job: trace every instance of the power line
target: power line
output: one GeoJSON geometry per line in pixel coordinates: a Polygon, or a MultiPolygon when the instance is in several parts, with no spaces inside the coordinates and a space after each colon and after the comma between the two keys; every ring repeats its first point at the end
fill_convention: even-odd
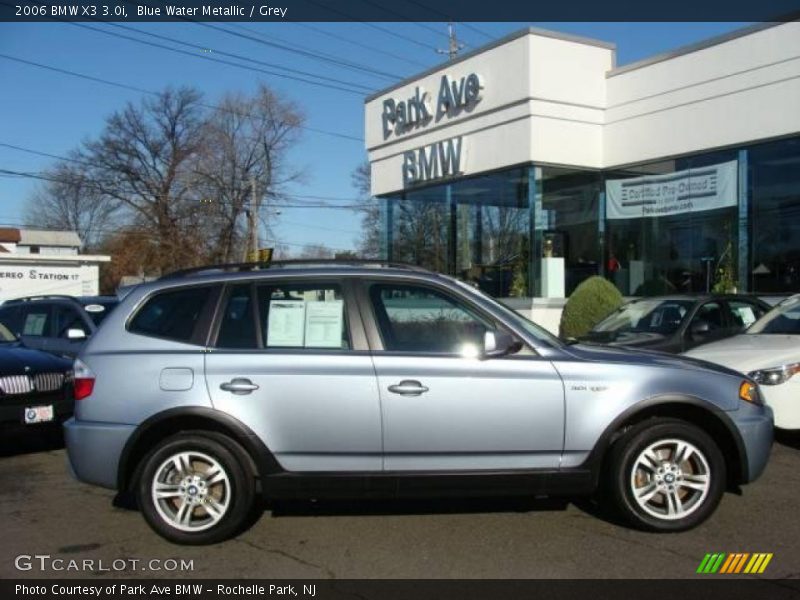
{"type": "MultiPolygon", "coordinates": [[[[373,206],[372,204],[358,200],[361,204],[337,205],[302,202],[304,196],[287,193],[273,194],[266,195],[273,198],[273,204],[269,206],[262,206],[262,208],[325,209],[356,210],[373,206]],[[294,205],[282,199],[283,197],[296,198],[294,205]]],[[[65,179],[46,174],[13,170],[0,168],[0,176],[9,176],[33,179],[58,183],[73,183],[73,180],[65,179]]],[[[104,193],[108,192],[104,187],[83,180],[82,185],[90,189],[94,189],[104,193]]],[[[234,205],[234,203],[220,200],[212,200],[208,204],[234,205]]],[[[132,194],[136,191],[122,190],[132,194]]],[[[202,186],[193,186],[197,189],[202,186]]]]}
{"type": "MultiPolygon", "coordinates": [[[[311,80],[304,77],[275,72],[230,61],[202,54],[196,54],[192,52],[137,38],[120,33],[116,33],[82,23],[74,22],[69,22],[70,25],[95,31],[110,36],[128,40],[133,42],[208,61],[219,63],[254,72],[258,72],[299,82],[361,96],[366,91],[371,90],[358,84],[346,82],[347,87],[311,80]]],[[[203,47],[170,38],[165,38],[174,42],[203,50],[203,47]]],[[[128,28],[139,33],[156,37],[165,37],[159,35],[128,28]]],[[[108,25],[125,28],[124,26],[108,22],[108,25]]],[[[246,59],[250,62],[260,62],[253,59],[246,59]]]]}
{"type": "MultiPolygon", "coordinates": [[[[85,74],[8,55],[0,53],[0,57],[12,61],[63,74],[114,87],[148,95],[159,96],[158,92],[85,74]]],[[[363,143],[363,138],[338,132],[334,132],[303,125],[298,125],[299,128],[313,132],[335,137],[356,141],[363,143]]],[[[210,104],[198,103],[199,105],[209,109],[256,118],[250,113],[236,111],[219,106],[210,104]]]]}
{"type": "Polygon", "coordinates": [[[372,52],[393,58],[415,66],[425,68],[429,66],[427,64],[378,48],[357,41],[325,30],[307,23],[299,22],[292,22],[293,25],[305,28],[320,34],[349,44],[353,46],[368,50],[372,52]]]}
{"type": "MultiPolygon", "coordinates": [[[[417,6],[447,20],[452,20],[453,15],[445,13],[432,6],[428,6],[416,0],[404,0],[407,2],[417,6]]],[[[466,22],[457,22],[457,23],[490,40],[496,39],[495,37],[466,22]]]]}
{"type": "Polygon", "coordinates": [[[218,26],[206,22],[190,21],[195,24],[223,32],[227,34],[245,39],[264,45],[295,53],[312,59],[327,62],[345,68],[362,72],[374,76],[390,80],[395,80],[400,79],[398,75],[375,69],[371,67],[348,61],[334,57],[332,55],[320,53],[288,45],[281,39],[281,43],[270,41],[268,37],[261,33],[239,25],[235,27],[252,33],[254,35],[243,34],[218,26]]]}

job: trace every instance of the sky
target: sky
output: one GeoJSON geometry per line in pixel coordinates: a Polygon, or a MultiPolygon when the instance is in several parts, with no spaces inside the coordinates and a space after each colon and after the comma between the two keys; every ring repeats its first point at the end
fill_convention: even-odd
{"type": "MultiPolygon", "coordinates": [[[[138,104],[146,94],[60,73],[6,58],[11,57],[147,90],[192,86],[204,93],[204,103],[213,104],[229,91],[252,92],[263,82],[298,103],[306,115],[306,129],[289,156],[293,164],[307,173],[304,179],[287,190],[301,202],[317,202],[314,208],[288,208],[270,219],[275,238],[266,241],[297,251],[307,244],[323,244],[334,250],[356,249],[360,235],[360,214],[351,210],[318,207],[320,202],[335,207],[357,201],[350,174],[365,159],[363,110],[365,96],[447,60],[435,50],[447,47],[447,25],[443,23],[283,23],[214,24],[236,33],[228,33],[195,23],[125,23],[139,33],[93,22],[87,25],[114,35],[67,23],[0,23],[0,85],[0,169],[37,173],[53,165],[54,159],[5,147],[3,143],[47,154],[62,156],[102,131],[105,118],[130,102],[138,104]],[[328,87],[212,62],[203,56],[221,57],[221,51],[305,72],[311,75],[292,75],[332,85],[328,87]],[[189,43],[212,51],[196,50],[140,33],[144,31],[189,43]],[[124,39],[122,35],[188,51],[186,55],[124,39]],[[272,44],[291,47],[314,56],[279,48],[272,44]],[[345,67],[341,62],[356,64],[359,68],[345,67]]],[[[470,51],[523,27],[533,26],[610,41],[617,45],[617,62],[620,66],[742,27],[747,23],[470,23],[455,25],[458,38],[470,51]]],[[[24,224],[29,200],[42,181],[0,175],[0,225],[17,226],[24,224]]],[[[250,64],[258,69],[273,70],[266,66],[250,64]]]]}

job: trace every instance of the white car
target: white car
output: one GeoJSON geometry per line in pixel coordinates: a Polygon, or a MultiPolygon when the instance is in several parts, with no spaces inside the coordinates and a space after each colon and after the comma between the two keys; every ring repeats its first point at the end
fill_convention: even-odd
{"type": "Polygon", "coordinates": [[[767,404],[773,408],[776,427],[789,430],[800,430],[800,293],[782,302],[750,326],[745,333],[721,341],[698,347],[686,353],[686,355],[716,363],[739,371],[748,375],[760,384],[760,390],[767,404]]]}

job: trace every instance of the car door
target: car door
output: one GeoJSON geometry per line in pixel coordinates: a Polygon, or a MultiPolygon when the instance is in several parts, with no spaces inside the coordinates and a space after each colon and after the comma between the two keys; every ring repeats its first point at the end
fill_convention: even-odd
{"type": "Polygon", "coordinates": [[[552,364],[529,349],[523,354],[488,360],[477,359],[476,347],[482,347],[485,331],[500,327],[494,318],[451,289],[426,284],[373,280],[362,284],[359,298],[366,320],[380,394],[383,430],[384,467],[385,471],[466,471],[488,469],[515,469],[558,468],[563,448],[564,426],[564,393],[561,379],[552,364]]]}
{"type": "Polygon", "coordinates": [[[228,285],[206,360],[206,381],[214,407],[233,416],[248,426],[263,440],[282,467],[289,471],[381,471],[381,419],[375,374],[358,312],[351,300],[348,281],[288,279],[228,285]]]}

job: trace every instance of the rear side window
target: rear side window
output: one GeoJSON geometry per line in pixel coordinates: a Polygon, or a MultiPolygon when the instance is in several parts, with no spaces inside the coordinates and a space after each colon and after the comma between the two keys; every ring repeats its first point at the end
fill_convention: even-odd
{"type": "Polygon", "coordinates": [[[23,318],[21,334],[25,336],[38,337],[47,337],[51,335],[51,308],[49,304],[37,303],[32,306],[27,306],[22,309],[23,318]]]}
{"type": "Polygon", "coordinates": [[[129,332],[168,339],[187,343],[191,340],[203,309],[211,294],[212,287],[192,287],[171,291],[161,292],[150,298],[136,314],[130,323],[129,332]]]}

